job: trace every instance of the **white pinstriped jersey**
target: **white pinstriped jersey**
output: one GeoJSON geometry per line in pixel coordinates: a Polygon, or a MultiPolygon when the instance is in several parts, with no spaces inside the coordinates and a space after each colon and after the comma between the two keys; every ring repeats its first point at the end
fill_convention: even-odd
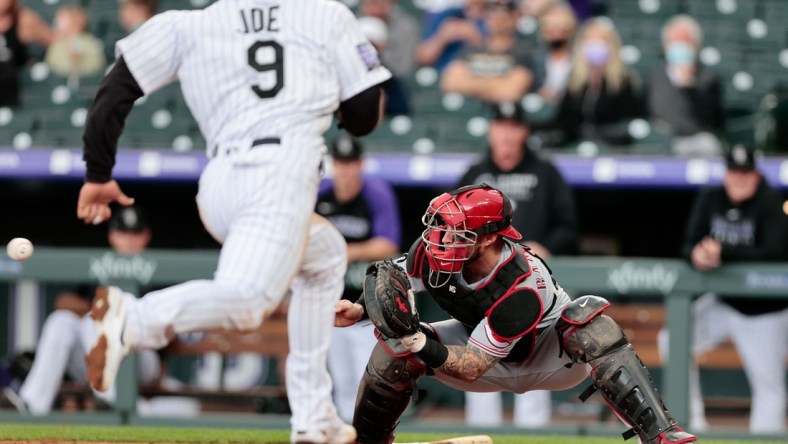
{"type": "Polygon", "coordinates": [[[329,127],[333,113],[341,102],[389,78],[391,73],[380,65],[376,51],[362,34],[351,11],[337,0],[221,0],[202,10],[190,11],[168,11],[153,17],[135,32],[117,43],[116,56],[123,56],[132,74],[146,95],[178,79],[186,101],[210,147],[221,143],[292,134],[320,136],[329,127]]]}

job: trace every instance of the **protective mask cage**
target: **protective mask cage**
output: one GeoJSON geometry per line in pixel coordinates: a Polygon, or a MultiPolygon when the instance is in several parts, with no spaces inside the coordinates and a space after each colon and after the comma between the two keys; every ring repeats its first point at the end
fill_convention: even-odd
{"type": "Polygon", "coordinates": [[[425,244],[425,253],[428,260],[429,270],[428,282],[434,289],[447,284],[452,274],[461,272],[465,261],[469,259],[477,240],[477,233],[466,228],[465,216],[456,200],[451,196],[442,202],[433,201],[422,219],[422,223],[427,227],[422,234],[422,239],[425,244]]]}

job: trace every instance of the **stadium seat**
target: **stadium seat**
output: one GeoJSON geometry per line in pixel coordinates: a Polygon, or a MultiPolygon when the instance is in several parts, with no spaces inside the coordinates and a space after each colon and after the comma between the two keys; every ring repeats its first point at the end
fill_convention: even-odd
{"type": "Polygon", "coordinates": [[[687,13],[697,18],[702,18],[706,17],[713,18],[729,18],[741,20],[748,20],[756,16],[757,1],[753,0],[714,0],[714,2],[707,0],[689,0],[687,3],[687,13]]]}
{"type": "Polygon", "coordinates": [[[430,123],[427,119],[422,119],[406,116],[397,116],[392,118],[388,118],[371,134],[362,139],[366,149],[371,152],[383,152],[387,151],[398,152],[411,152],[414,142],[425,137],[430,137],[430,123]]]}
{"type": "Polygon", "coordinates": [[[613,1],[607,2],[607,13],[612,17],[647,17],[652,19],[656,17],[664,18],[679,12],[679,2],[676,0],[630,0],[626,1],[613,1]]]}
{"type": "Polygon", "coordinates": [[[454,116],[449,119],[442,119],[437,129],[436,145],[444,152],[482,152],[486,149],[487,143],[486,137],[489,124],[488,119],[486,115],[477,115],[472,117],[458,116],[454,116]]]}
{"type": "Polygon", "coordinates": [[[59,8],[64,5],[70,3],[63,0],[24,0],[24,6],[33,10],[47,22],[52,23],[57,10],[59,8]]]}

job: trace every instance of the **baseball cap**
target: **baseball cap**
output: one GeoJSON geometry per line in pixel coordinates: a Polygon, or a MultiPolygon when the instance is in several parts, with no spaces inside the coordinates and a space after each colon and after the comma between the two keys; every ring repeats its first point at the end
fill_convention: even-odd
{"type": "Polygon", "coordinates": [[[149,224],[143,210],[141,208],[133,206],[123,207],[114,210],[112,217],[109,222],[109,229],[118,231],[131,232],[141,232],[149,228],[149,224]]]}
{"type": "Polygon", "coordinates": [[[728,169],[741,170],[745,171],[754,170],[756,166],[755,152],[753,148],[742,144],[735,144],[728,152],[726,158],[726,165],[728,169]]]}
{"type": "Polygon", "coordinates": [[[347,160],[345,161],[357,160],[362,157],[363,151],[361,144],[355,139],[349,136],[341,136],[335,139],[329,148],[329,152],[335,160],[347,160]]]}
{"type": "Polygon", "coordinates": [[[523,124],[527,124],[527,121],[524,109],[518,102],[503,102],[492,105],[492,120],[512,120],[523,124]]]}

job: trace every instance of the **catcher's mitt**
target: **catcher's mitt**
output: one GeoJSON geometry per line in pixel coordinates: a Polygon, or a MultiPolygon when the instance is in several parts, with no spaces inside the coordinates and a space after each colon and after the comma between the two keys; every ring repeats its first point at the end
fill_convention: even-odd
{"type": "Polygon", "coordinates": [[[398,338],[419,332],[419,320],[416,312],[408,278],[402,269],[390,261],[379,261],[373,263],[367,268],[367,272],[363,287],[364,297],[367,314],[379,332],[387,338],[398,338]]]}

